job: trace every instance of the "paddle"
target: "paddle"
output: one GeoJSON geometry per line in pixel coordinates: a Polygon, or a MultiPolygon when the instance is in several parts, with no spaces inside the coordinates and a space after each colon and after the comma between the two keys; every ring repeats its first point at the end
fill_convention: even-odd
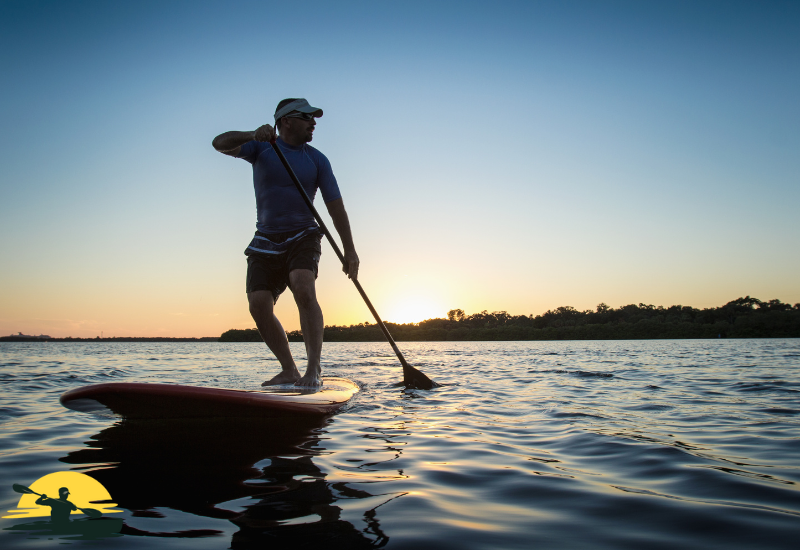
{"type": "MultiPolygon", "coordinates": [[[[407,388],[430,389],[439,386],[422,372],[408,364],[400,351],[391,335],[374,308],[360,284],[356,279],[351,279],[398,358],[403,368],[403,383],[407,388]]],[[[276,142],[271,141],[272,146],[319,225],[342,264],[346,269],[347,265],[345,258],[331,235],[302,185],[276,142]]]]}
{"type": "MultiPolygon", "coordinates": [[[[32,494],[42,496],[42,495],[33,491],[29,488],[18,484],[13,484],[13,491],[23,494],[32,494]]],[[[102,516],[102,513],[98,510],[91,508],[78,508],[81,512],[88,516],[92,518],[98,518],[102,516]]]]}

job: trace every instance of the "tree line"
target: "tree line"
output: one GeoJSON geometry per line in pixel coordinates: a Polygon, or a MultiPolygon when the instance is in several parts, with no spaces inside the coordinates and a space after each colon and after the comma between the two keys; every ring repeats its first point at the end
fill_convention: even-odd
{"type": "MultiPolygon", "coordinates": [[[[447,317],[403,324],[384,322],[396,341],[481,341],[657,339],[710,338],[759,338],[800,337],[800,303],[792,305],[776,300],[763,301],[747,296],[727,303],[721,307],[700,309],[679,305],[667,307],[642,304],[632,304],[614,308],[602,303],[593,310],[580,311],[570,306],[562,306],[539,315],[511,315],[505,311],[483,312],[468,315],[461,309],[450,310],[447,317]]],[[[384,337],[377,324],[365,323],[346,326],[333,325],[324,327],[324,341],[383,341],[384,337]]],[[[231,329],[221,335],[220,342],[246,341],[257,342],[263,341],[256,329],[231,329]]],[[[289,340],[296,342],[304,341],[300,330],[287,333],[289,340]]]]}

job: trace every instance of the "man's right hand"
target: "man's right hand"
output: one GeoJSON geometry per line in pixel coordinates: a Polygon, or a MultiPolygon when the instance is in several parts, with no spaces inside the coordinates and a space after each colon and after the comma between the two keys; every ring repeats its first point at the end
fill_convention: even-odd
{"type": "Polygon", "coordinates": [[[276,134],[274,129],[270,124],[266,124],[261,126],[255,131],[254,136],[254,140],[261,142],[273,142],[276,138],[276,134]]]}

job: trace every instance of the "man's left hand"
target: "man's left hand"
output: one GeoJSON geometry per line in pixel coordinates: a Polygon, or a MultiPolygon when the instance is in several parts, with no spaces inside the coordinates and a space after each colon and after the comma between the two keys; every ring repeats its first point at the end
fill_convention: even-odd
{"type": "Polygon", "coordinates": [[[350,251],[346,251],[344,255],[346,264],[343,268],[343,272],[346,273],[349,278],[356,281],[360,264],[358,256],[354,250],[350,251]]]}

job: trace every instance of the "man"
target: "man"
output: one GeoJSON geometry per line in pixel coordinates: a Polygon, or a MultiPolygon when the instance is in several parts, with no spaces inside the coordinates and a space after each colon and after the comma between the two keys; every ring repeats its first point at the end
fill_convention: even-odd
{"type": "Polygon", "coordinates": [[[70,522],[69,518],[71,511],[79,509],[78,507],[66,498],[70,495],[68,488],[64,487],[59,489],[59,499],[48,498],[46,494],[43,494],[34,502],[38,505],[43,505],[51,507],[51,522],[61,524],[70,522]]]}
{"type": "Polygon", "coordinates": [[[246,251],[248,267],[246,288],[250,312],[263,339],[280,363],[283,371],[261,385],[292,384],[317,387],[322,384],[320,361],[323,336],[323,315],[316,297],[315,283],[321,251],[321,231],[270,143],[276,141],[311,199],[319,188],[343,245],[346,264],[343,270],[352,279],[356,279],[359,267],[348,218],[339,189],[328,159],[308,143],[312,141],[317,119],[324,112],[300,98],[290,98],[279,102],[274,115],[275,129],[267,123],[252,131],[230,131],[217,136],[212,143],[216,150],[230,156],[245,159],[253,165],[253,177],[257,206],[257,231],[246,251]],[[291,289],[298,307],[308,361],[305,374],[301,377],[290,351],[285,331],[274,313],[274,304],[287,286],[291,289]]]}

